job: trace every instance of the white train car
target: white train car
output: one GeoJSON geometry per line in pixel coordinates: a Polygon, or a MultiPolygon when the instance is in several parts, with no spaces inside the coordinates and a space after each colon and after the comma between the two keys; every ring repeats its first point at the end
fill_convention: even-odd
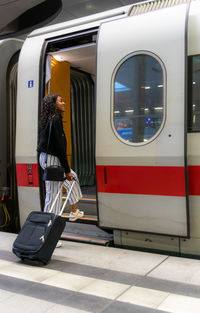
{"type": "Polygon", "coordinates": [[[78,172],[82,185],[95,185],[96,181],[99,227],[114,229],[114,241],[116,245],[168,251],[179,254],[200,255],[200,187],[199,183],[200,161],[200,110],[200,1],[164,0],[146,2],[128,6],[72,21],[39,29],[31,33],[24,42],[19,58],[18,75],[16,142],[16,163],[20,219],[22,225],[30,210],[41,210],[43,199],[43,187],[37,156],[38,126],[41,98],[48,92],[58,92],[64,97],[67,107],[64,123],[69,145],[68,156],[73,168],[78,172]]]}

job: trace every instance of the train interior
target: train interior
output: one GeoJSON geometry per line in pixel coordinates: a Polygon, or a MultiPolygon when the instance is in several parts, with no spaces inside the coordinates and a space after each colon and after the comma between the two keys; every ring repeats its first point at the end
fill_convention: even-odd
{"type": "MultiPolygon", "coordinates": [[[[92,33],[81,35],[71,39],[50,43],[46,52],[46,80],[45,93],[57,93],[61,94],[66,104],[66,110],[63,119],[64,130],[67,138],[67,155],[70,166],[78,175],[83,195],[83,197],[78,204],[78,208],[84,211],[85,217],[79,220],[76,224],[67,222],[67,230],[63,236],[74,239],[77,235],[83,241],[103,242],[106,244],[112,240],[112,234],[100,229],[96,226],[98,223],[98,212],[95,164],[95,103],[94,99],[96,60],[96,33],[92,33]]],[[[70,207],[68,204],[62,217],[69,218],[70,207]]],[[[63,199],[66,197],[64,190],[63,199]]]]}

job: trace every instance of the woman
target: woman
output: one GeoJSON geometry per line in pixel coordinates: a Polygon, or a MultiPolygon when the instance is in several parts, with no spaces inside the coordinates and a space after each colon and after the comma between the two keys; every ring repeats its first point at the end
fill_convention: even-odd
{"type": "MultiPolygon", "coordinates": [[[[69,201],[72,206],[72,211],[70,212],[69,221],[75,221],[79,218],[84,216],[84,212],[77,209],[76,203],[81,199],[82,195],[80,187],[76,173],[69,167],[67,159],[66,154],[67,143],[65,134],[63,128],[62,120],[62,116],[65,111],[65,103],[60,95],[55,94],[45,96],[42,102],[42,107],[40,119],[40,127],[39,142],[37,151],[40,153],[39,160],[40,165],[43,169],[47,166],[54,165],[62,165],[65,169],[66,179],[64,182],[64,186],[68,192],[74,177],[75,181],[69,200],[69,201]],[[51,130],[49,146],[47,152],[47,147],[49,132],[49,121],[52,120],[52,126],[51,130]]],[[[46,195],[44,208],[44,212],[48,212],[57,193],[61,186],[62,182],[54,181],[45,181],[46,191],[46,195]]],[[[53,213],[58,214],[60,210],[62,203],[62,196],[61,193],[54,208],[53,213]]]]}

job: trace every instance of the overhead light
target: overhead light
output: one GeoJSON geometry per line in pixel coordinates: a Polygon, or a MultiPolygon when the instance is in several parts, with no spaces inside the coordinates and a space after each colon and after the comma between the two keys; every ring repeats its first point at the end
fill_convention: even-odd
{"type": "Polygon", "coordinates": [[[142,89],[147,89],[145,90],[150,89],[152,88],[149,86],[141,86],[142,89]]]}
{"type": "Polygon", "coordinates": [[[156,107],[153,109],[158,110],[162,110],[164,108],[162,107],[156,107]]]}
{"type": "Polygon", "coordinates": [[[115,114],[120,113],[120,111],[114,111],[115,114]]]}
{"type": "Polygon", "coordinates": [[[161,88],[163,87],[163,85],[159,85],[156,87],[161,88]]]}
{"type": "Polygon", "coordinates": [[[94,7],[95,6],[91,4],[87,4],[86,7],[86,9],[93,9],[94,7]]]}
{"type": "Polygon", "coordinates": [[[63,59],[59,54],[55,54],[54,56],[53,54],[53,58],[57,61],[62,61],[63,59]]]}
{"type": "Polygon", "coordinates": [[[126,113],[131,113],[135,111],[131,109],[132,110],[125,110],[126,113]]]}
{"type": "Polygon", "coordinates": [[[148,108],[144,108],[145,112],[146,111],[150,110],[148,108]]]}
{"type": "Polygon", "coordinates": [[[193,84],[194,85],[197,83],[194,81],[193,84]]]}

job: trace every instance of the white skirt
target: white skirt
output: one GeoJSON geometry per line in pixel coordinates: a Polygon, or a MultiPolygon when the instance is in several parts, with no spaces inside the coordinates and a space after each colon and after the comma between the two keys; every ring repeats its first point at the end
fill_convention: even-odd
{"type": "MultiPolygon", "coordinates": [[[[46,193],[44,209],[44,213],[49,211],[58,191],[61,187],[62,183],[64,183],[64,186],[67,191],[68,192],[72,183],[72,182],[66,179],[64,182],[52,181],[45,181],[46,193]]],[[[70,195],[69,199],[69,203],[72,205],[76,203],[82,198],[82,194],[79,183],[78,178],[75,172],[71,169],[71,172],[75,180],[74,186],[70,195]]],[[[39,162],[43,170],[46,166],[55,165],[61,165],[60,161],[57,156],[52,156],[54,155],[47,154],[47,164],[45,163],[46,161],[46,153],[41,152],[43,153],[40,153],[39,162]]],[[[59,214],[62,204],[62,193],[60,193],[52,212],[56,214],[59,214]]]]}

